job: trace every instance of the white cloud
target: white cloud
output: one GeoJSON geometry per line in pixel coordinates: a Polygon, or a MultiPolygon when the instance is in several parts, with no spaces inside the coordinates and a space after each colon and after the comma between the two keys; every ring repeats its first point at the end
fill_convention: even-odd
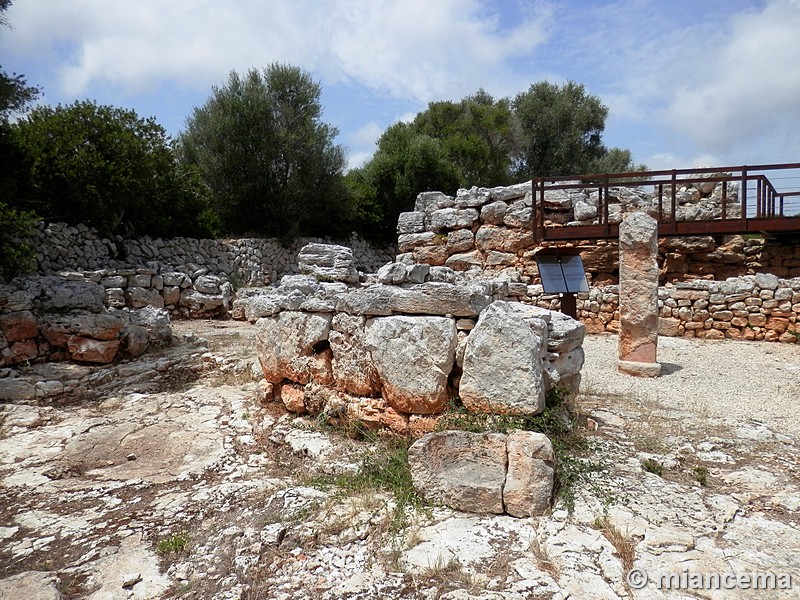
{"type": "Polygon", "coordinates": [[[665,116],[670,126],[691,137],[701,150],[715,154],[727,154],[738,151],[753,154],[756,150],[766,156],[780,156],[792,152],[796,155],[798,136],[786,132],[800,132],[800,3],[795,0],[771,0],[761,12],[747,12],[734,17],[726,37],[713,46],[700,46],[691,71],[674,91],[665,116]]]}
{"type": "Polygon", "coordinates": [[[544,18],[528,14],[510,29],[502,29],[490,3],[476,0],[346,0],[331,2],[312,0],[239,0],[222,3],[214,0],[73,0],[55,5],[48,2],[19,2],[10,18],[15,24],[13,46],[2,44],[5,52],[55,56],[69,46],[72,52],[59,70],[61,92],[78,96],[94,85],[113,86],[132,94],[150,88],[155,80],[171,80],[180,85],[206,86],[221,83],[231,69],[243,70],[275,61],[289,62],[310,71],[325,84],[350,82],[360,84],[397,98],[427,101],[438,96],[472,92],[477,80],[504,86],[515,76],[508,60],[530,55],[545,39],[544,18]]]}

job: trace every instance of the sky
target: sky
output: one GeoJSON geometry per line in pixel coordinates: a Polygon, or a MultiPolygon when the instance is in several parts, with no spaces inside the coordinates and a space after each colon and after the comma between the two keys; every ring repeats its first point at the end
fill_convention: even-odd
{"type": "Polygon", "coordinates": [[[5,15],[12,29],[0,28],[0,64],[7,72],[21,74],[44,91],[39,103],[58,105],[85,99],[135,110],[142,117],[154,117],[174,137],[181,132],[194,107],[203,106],[214,86],[223,86],[229,74],[280,62],[303,68],[322,85],[323,121],[337,128],[351,167],[361,165],[374,153],[376,140],[390,124],[411,119],[433,101],[456,101],[482,88],[496,97],[513,97],[542,79],[558,84],[576,80],[610,109],[603,138],[605,146],[631,149],[635,161],[653,169],[800,162],[800,0],[616,0],[225,0],[15,0],[5,15]]]}

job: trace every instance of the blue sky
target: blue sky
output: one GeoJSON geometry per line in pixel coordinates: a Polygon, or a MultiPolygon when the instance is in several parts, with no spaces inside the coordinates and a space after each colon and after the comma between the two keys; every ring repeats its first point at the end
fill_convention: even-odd
{"type": "Polygon", "coordinates": [[[301,67],[323,85],[324,120],[340,129],[338,141],[347,147],[351,166],[360,164],[374,152],[376,138],[393,122],[410,119],[432,100],[458,100],[482,87],[497,97],[513,96],[539,80],[581,82],[610,108],[604,139],[606,145],[631,149],[636,161],[655,169],[800,161],[800,0],[621,0],[616,2],[523,0],[94,0],[15,0],[5,16],[13,28],[0,30],[0,62],[5,70],[22,74],[45,91],[41,102],[53,105],[88,98],[104,104],[133,108],[141,116],[152,116],[174,136],[181,131],[193,107],[203,105],[213,86],[223,84],[231,70],[243,71],[279,60],[301,67]]]}

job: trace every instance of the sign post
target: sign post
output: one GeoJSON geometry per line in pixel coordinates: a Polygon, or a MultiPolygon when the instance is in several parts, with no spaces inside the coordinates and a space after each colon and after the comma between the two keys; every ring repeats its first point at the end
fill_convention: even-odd
{"type": "Polygon", "coordinates": [[[544,293],[558,293],[561,297],[561,312],[577,320],[577,304],[575,294],[579,292],[588,292],[589,288],[583,264],[578,250],[573,248],[542,248],[535,255],[544,293]]]}

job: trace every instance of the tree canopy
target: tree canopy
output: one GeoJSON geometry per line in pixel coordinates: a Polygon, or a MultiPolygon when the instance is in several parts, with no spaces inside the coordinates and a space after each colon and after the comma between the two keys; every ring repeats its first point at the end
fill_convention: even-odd
{"type": "Polygon", "coordinates": [[[234,233],[256,232],[286,238],[335,232],[336,224],[346,223],[349,208],[342,180],[345,163],[345,150],[333,142],[338,130],[321,121],[320,86],[310,75],[293,66],[273,63],[261,71],[252,69],[242,76],[232,71],[225,86],[212,88],[212,95],[202,107],[195,108],[180,139],[182,156],[186,164],[197,165],[215,197],[215,204],[225,229],[234,233]]]}
{"type": "Polygon", "coordinates": [[[143,119],[130,110],[81,101],[68,106],[38,106],[11,127],[20,147],[30,162],[30,186],[20,203],[24,208],[33,209],[45,220],[87,224],[107,235],[119,234],[182,235],[208,235],[213,233],[207,209],[209,193],[194,171],[178,163],[166,131],[151,118],[143,119]]]}
{"type": "MultiPolygon", "coordinates": [[[[541,81],[512,99],[495,99],[482,89],[458,102],[447,101],[433,102],[411,122],[392,125],[379,140],[375,155],[364,166],[349,173],[346,181],[354,197],[362,229],[376,226],[378,235],[391,240],[398,214],[412,209],[416,195],[421,192],[435,190],[453,194],[460,187],[480,186],[487,187],[501,186],[538,176],[583,174],[632,170],[633,166],[630,151],[617,148],[607,149],[601,142],[608,110],[598,97],[588,94],[583,86],[572,82],[561,86],[541,81]]],[[[644,164],[636,168],[644,171],[644,164]]]]}

